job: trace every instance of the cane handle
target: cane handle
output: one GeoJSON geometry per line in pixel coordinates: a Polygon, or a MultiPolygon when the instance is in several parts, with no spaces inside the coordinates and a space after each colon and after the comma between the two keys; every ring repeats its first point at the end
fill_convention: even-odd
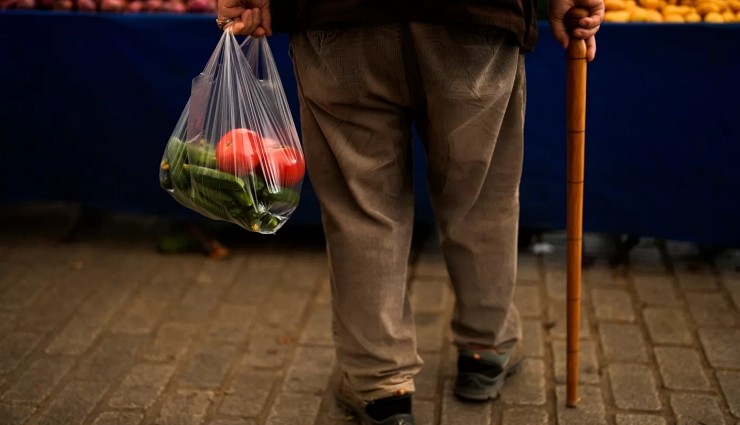
{"type": "Polygon", "coordinates": [[[581,59],[586,57],[587,48],[584,40],[577,37],[573,34],[574,29],[578,28],[578,23],[581,18],[590,16],[590,12],[586,9],[581,7],[573,7],[566,14],[564,21],[567,30],[571,38],[567,50],[567,55],[569,59],[581,59]]]}
{"type": "Polygon", "coordinates": [[[579,26],[578,23],[580,20],[582,18],[590,16],[590,12],[588,9],[581,7],[573,7],[567,12],[565,16],[564,21],[565,26],[570,34],[575,28],[579,26]]]}

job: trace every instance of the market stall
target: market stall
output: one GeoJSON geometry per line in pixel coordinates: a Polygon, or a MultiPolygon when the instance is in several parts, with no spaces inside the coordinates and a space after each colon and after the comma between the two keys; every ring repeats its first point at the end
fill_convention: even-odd
{"type": "MultiPolygon", "coordinates": [[[[162,151],[189,94],[191,81],[202,69],[220,35],[211,15],[123,14],[0,10],[0,155],[3,159],[3,177],[0,181],[0,202],[65,200],[117,210],[161,214],[186,213],[158,186],[157,173],[162,151]]],[[[740,24],[605,24],[600,32],[597,59],[590,65],[584,230],[674,238],[698,242],[740,245],[740,83],[740,24]]],[[[525,163],[521,194],[521,222],[524,227],[564,228],[565,200],[564,54],[543,22],[537,51],[528,57],[528,96],[525,163]]],[[[279,32],[270,41],[294,115],[298,120],[295,82],[287,51],[288,35],[279,32]]],[[[302,202],[292,219],[294,223],[319,223],[318,207],[308,182],[304,186],[302,202]]],[[[418,153],[416,173],[419,219],[432,220],[423,184],[423,154],[418,153]]]]}

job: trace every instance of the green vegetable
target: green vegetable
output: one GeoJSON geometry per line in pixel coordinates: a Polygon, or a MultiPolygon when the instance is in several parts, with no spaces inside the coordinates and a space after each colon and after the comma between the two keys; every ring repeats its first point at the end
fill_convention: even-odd
{"type": "Polygon", "coordinates": [[[203,246],[199,240],[188,232],[180,232],[162,236],[158,241],[158,248],[161,252],[168,253],[177,253],[202,250],[203,246]]]}
{"type": "Polygon", "coordinates": [[[187,160],[190,165],[196,165],[216,169],[217,165],[215,153],[208,145],[194,144],[186,144],[187,154],[187,160]]]}
{"type": "Polygon", "coordinates": [[[220,219],[225,219],[228,215],[226,207],[215,202],[207,197],[202,195],[194,188],[190,193],[190,199],[191,203],[199,209],[220,219]]]}
{"type": "Polygon", "coordinates": [[[169,163],[165,162],[162,162],[159,173],[160,185],[162,188],[169,191],[174,189],[171,178],[169,170],[169,163]]]}
{"type": "Polygon", "coordinates": [[[235,198],[228,193],[202,185],[198,184],[193,185],[191,195],[205,198],[213,203],[227,207],[239,207],[235,198]]]}
{"type": "Polygon", "coordinates": [[[267,216],[262,219],[262,230],[273,230],[278,227],[280,223],[280,219],[272,214],[268,214],[267,216]]]}
{"type": "Polygon", "coordinates": [[[171,194],[178,202],[187,207],[192,209],[195,208],[195,205],[190,197],[185,193],[181,192],[177,190],[175,190],[171,192],[171,194]]]}
{"type": "Polygon", "coordinates": [[[278,227],[281,223],[280,219],[276,216],[269,213],[265,213],[257,217],[252,220],[249,226],[250,230],[263,233],[272,231],[278,227]]]}
{"type": "Polygon", "coordinates": [[[239,206],[246,208],[252,207],[254,203],[251,195],[247,189],[239,191],[232,192],[232,196],[239,206]]]}
{"type": "Polygon", "coordinates": [[[239,191],[243,191],[245,187],[245,181],[236,176],[216,170],[196,165],[186,165],[184,168],[188,170],[193,180],[209,187],[216,189],[239,191]]]}
{"type": "Polygon", "coordinates": [[[255,174],[251,172],[248,176],[248,178],[250,185],[256,193],[262,190],[266,187],[266,185],[263,179],[255,174]]]}
{"type": "Polygon", "coordinates": [[[227,211],[233,218],[246,220],[251,223],[253,221],[261,217],[265,214],[255,211],[251,202],[251,196],[245,191],[224,191],[211,188],[197,183],[192,186],[190,195],[194,203],[199,204],[205,199],[205,208],[212,208],[213,205],[220,206],[222,211],[221,215],[224,215],[223,211],[227,211]]]}
{"type": "Polygon", "coordinates": [[[265,195],[266,197],[274,202],[279,202],[286,203],[292,205],[298,205],[300,197],[298,192],[289,188],[283,188],[276,192],[266,192],[265,195]]]}
{"type": "Polygon", "coordinates": [[[167,160],[172,167],[173,168],[180,168],[185,161],[185,154],[186,144],[179,139],[175,137],[171,137],[168,142],[166,149],[166,153],[167,160]]]}
{"type": "Polygon", "coordinates": [[[166,147],[166,157],[169,164],[169,171],[174,188],[181,190],[187,190],[190,185],[189,177],[187,171],[184,167],[186,156],[186,144],[177,138],[171,137],[166,147]]]}
{"type": "Polygon", "coordinates": [[[214,219],[231,221],[255,232],[271,233],[281,225],[284,219],[269,212],[268,207],[274,203],[297,205],[299,200],[299,192],[288,188],[283,188],[274,193],[270,193],[264,180],[258,172],[252,172],[242,178],[217,169],[217,163],[215,153],[207,143],[186,143],[173,136],[168,142],[160,169],[159,175],[162,188],[168,190],[179,203],[214,219]]]}
{"type": "Polygon", "coordinates": [[[170,172],[171,177],[175,190],[185,191],[189,190],[190,186],[190,177],[184,165],[184,166],[178,169],[172,168],[170,172]]]}

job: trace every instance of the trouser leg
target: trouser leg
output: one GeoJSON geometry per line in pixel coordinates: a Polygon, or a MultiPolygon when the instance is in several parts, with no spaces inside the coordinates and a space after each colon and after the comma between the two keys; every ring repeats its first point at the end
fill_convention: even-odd
{"type": "Polygon", "coordinates": [[[429,188],[435,214],[439,227],[441,245],[456,296],[452,329],[455,343],[460,346],[478,345],[508,350],[521,339],[520,319],[513,302],[516,277],[517,233],[519,213],[518,192],[522,168],[525,95],[524,60],[515,41],[507,31],[490,28],[467,28],[413,23],[410,28],[419,62],[418,70],[421,83],[418,88],[426,102],[418,107],[420,132],[423,136],[427,150],[429,188]]]}
{"type": "Polygon", "coordinates": [[[310,179],[320,204],[326,237],[332,284],[333,326],[338,364],[348,384],[359,399],[368,400],[384,397],[400,390],[413,391],[413,377],[423,364],[417,354],[414,323],[407,284],[407,269],[413,222],[413,204],[409,99],[400,42],[400,26],[386,25],[299,34],[292,37],[293,57],[300,95],[303,140],[310,179]]]}

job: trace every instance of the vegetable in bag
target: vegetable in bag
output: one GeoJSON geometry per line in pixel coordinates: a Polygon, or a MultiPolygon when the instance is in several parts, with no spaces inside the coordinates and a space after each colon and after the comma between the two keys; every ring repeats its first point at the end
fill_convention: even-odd
{"type": "Polygon", "coordinates": [[[159,172],[160,186],[172,195],[177,202],[212,219],[228,221],[251,231],[270,234],[282,227],[299,204],[301,187],[305,171],[305,161],[291,114],[267,40],[248,38],[240,47],[230,31],[225,31],[203,72],[193,80],[190,98],[166,146],[159,172]]]}

